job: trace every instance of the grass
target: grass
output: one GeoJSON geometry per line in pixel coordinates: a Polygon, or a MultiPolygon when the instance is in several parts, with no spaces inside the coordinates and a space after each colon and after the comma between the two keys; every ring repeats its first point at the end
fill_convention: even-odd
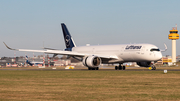
{"type": "Polygon", "coordinates": [[[171,100],[180,100],[180,71],[170,71],[169,70],[167,74],[163,74],[163,71],[13,71],[7,70],[9,71],[0,71],[0,100],[6,100],[4,101],[13,100],[21,100],[26,101],[30,100],[30,101],[34,100],[38,101],[43,100],[47,100],[70,101],[83,101],[87,100],[90,101],[94,100],[101,101],[108,101],[110,100],[117,101],[121,100],[122,101],[132,100],[137,101],[171,100]]]}

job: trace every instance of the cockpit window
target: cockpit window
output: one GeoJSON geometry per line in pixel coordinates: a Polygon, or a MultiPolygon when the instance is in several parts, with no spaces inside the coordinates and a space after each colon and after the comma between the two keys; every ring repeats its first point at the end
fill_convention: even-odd
{"type": "Polygon", "coordinates": [[[151,49],[150,51],[152,52],[153,51],[161,51],[158,49],[151,49]]]}

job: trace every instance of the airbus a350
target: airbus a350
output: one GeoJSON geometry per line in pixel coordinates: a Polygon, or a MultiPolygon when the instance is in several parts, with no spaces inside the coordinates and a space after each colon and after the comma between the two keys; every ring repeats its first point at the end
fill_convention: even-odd
{"type": "Polygon", "coordinates": [[[4,43],[7,48],[11,50],[21,51],[32,52],[40,52],[48,54],[54,54],[54,56],[59,55],[67,55],[70,57],[72,57],[82,62],[84,66],[88,67],[88,70],[98,70],[100,65],[103,64],[119,64],[119,66],[115,66],[115,70],[125,70],[126,67],[122,65],[123,63],[128,62],[136,62],[137,64],[138,65],[142,67],[152,67],[152,70],[156,70],[156,68],[154,64],[156,62],[162,58],[162,54],[161,51],[165,51],[167,48],[165,44],[165,50],[161,50],[156,46],[152,44],[127,44],[107,45],[103,45],[83,46],[76,46],[74,41],[65,24],[63,22],[61,25],[65,43],[66,47],[66,48],[63,52],[62,50],[58,50],[47,48],[43,48],[46,50],[40,50],[20,49],[13,49],[9,47],[4,43]]]}

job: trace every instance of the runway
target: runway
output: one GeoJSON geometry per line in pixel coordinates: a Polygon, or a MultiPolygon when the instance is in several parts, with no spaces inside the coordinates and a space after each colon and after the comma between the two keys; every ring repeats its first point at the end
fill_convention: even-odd
{"type": "Polygon", "coordinates": [[[1,67],[0,70],[3,71],[9,70],[18,71],[165,71],[163,70],[172,71],[180,71],[180,67],[157,67],[157,69],[155,70],[149,70],[148,68],[140,67],[126,67],[126,70],[115,70],[114,67],[100,67],[99,70],[88,70],[88,68],[84,67],[76,67],[73,69],[65,69],[65,67],[48,67],[44,68],[32,67],[1,67]]]}

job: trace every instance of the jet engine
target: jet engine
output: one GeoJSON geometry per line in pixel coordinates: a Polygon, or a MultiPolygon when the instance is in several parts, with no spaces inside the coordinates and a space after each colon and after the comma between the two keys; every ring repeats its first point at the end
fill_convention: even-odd
{"type": "Polygon", "coordinates": [[[101,63],[101,58],[96,56],[87,56],[89,57],[85,57],[83,60],[83,65],[89,67],[98,67],[101,63]]]}
{"type": "Polygon", "coordinates": [[[141,67],[150,67],[151,62],[137,62],[137,66],[138,65],[141,67]]]}

